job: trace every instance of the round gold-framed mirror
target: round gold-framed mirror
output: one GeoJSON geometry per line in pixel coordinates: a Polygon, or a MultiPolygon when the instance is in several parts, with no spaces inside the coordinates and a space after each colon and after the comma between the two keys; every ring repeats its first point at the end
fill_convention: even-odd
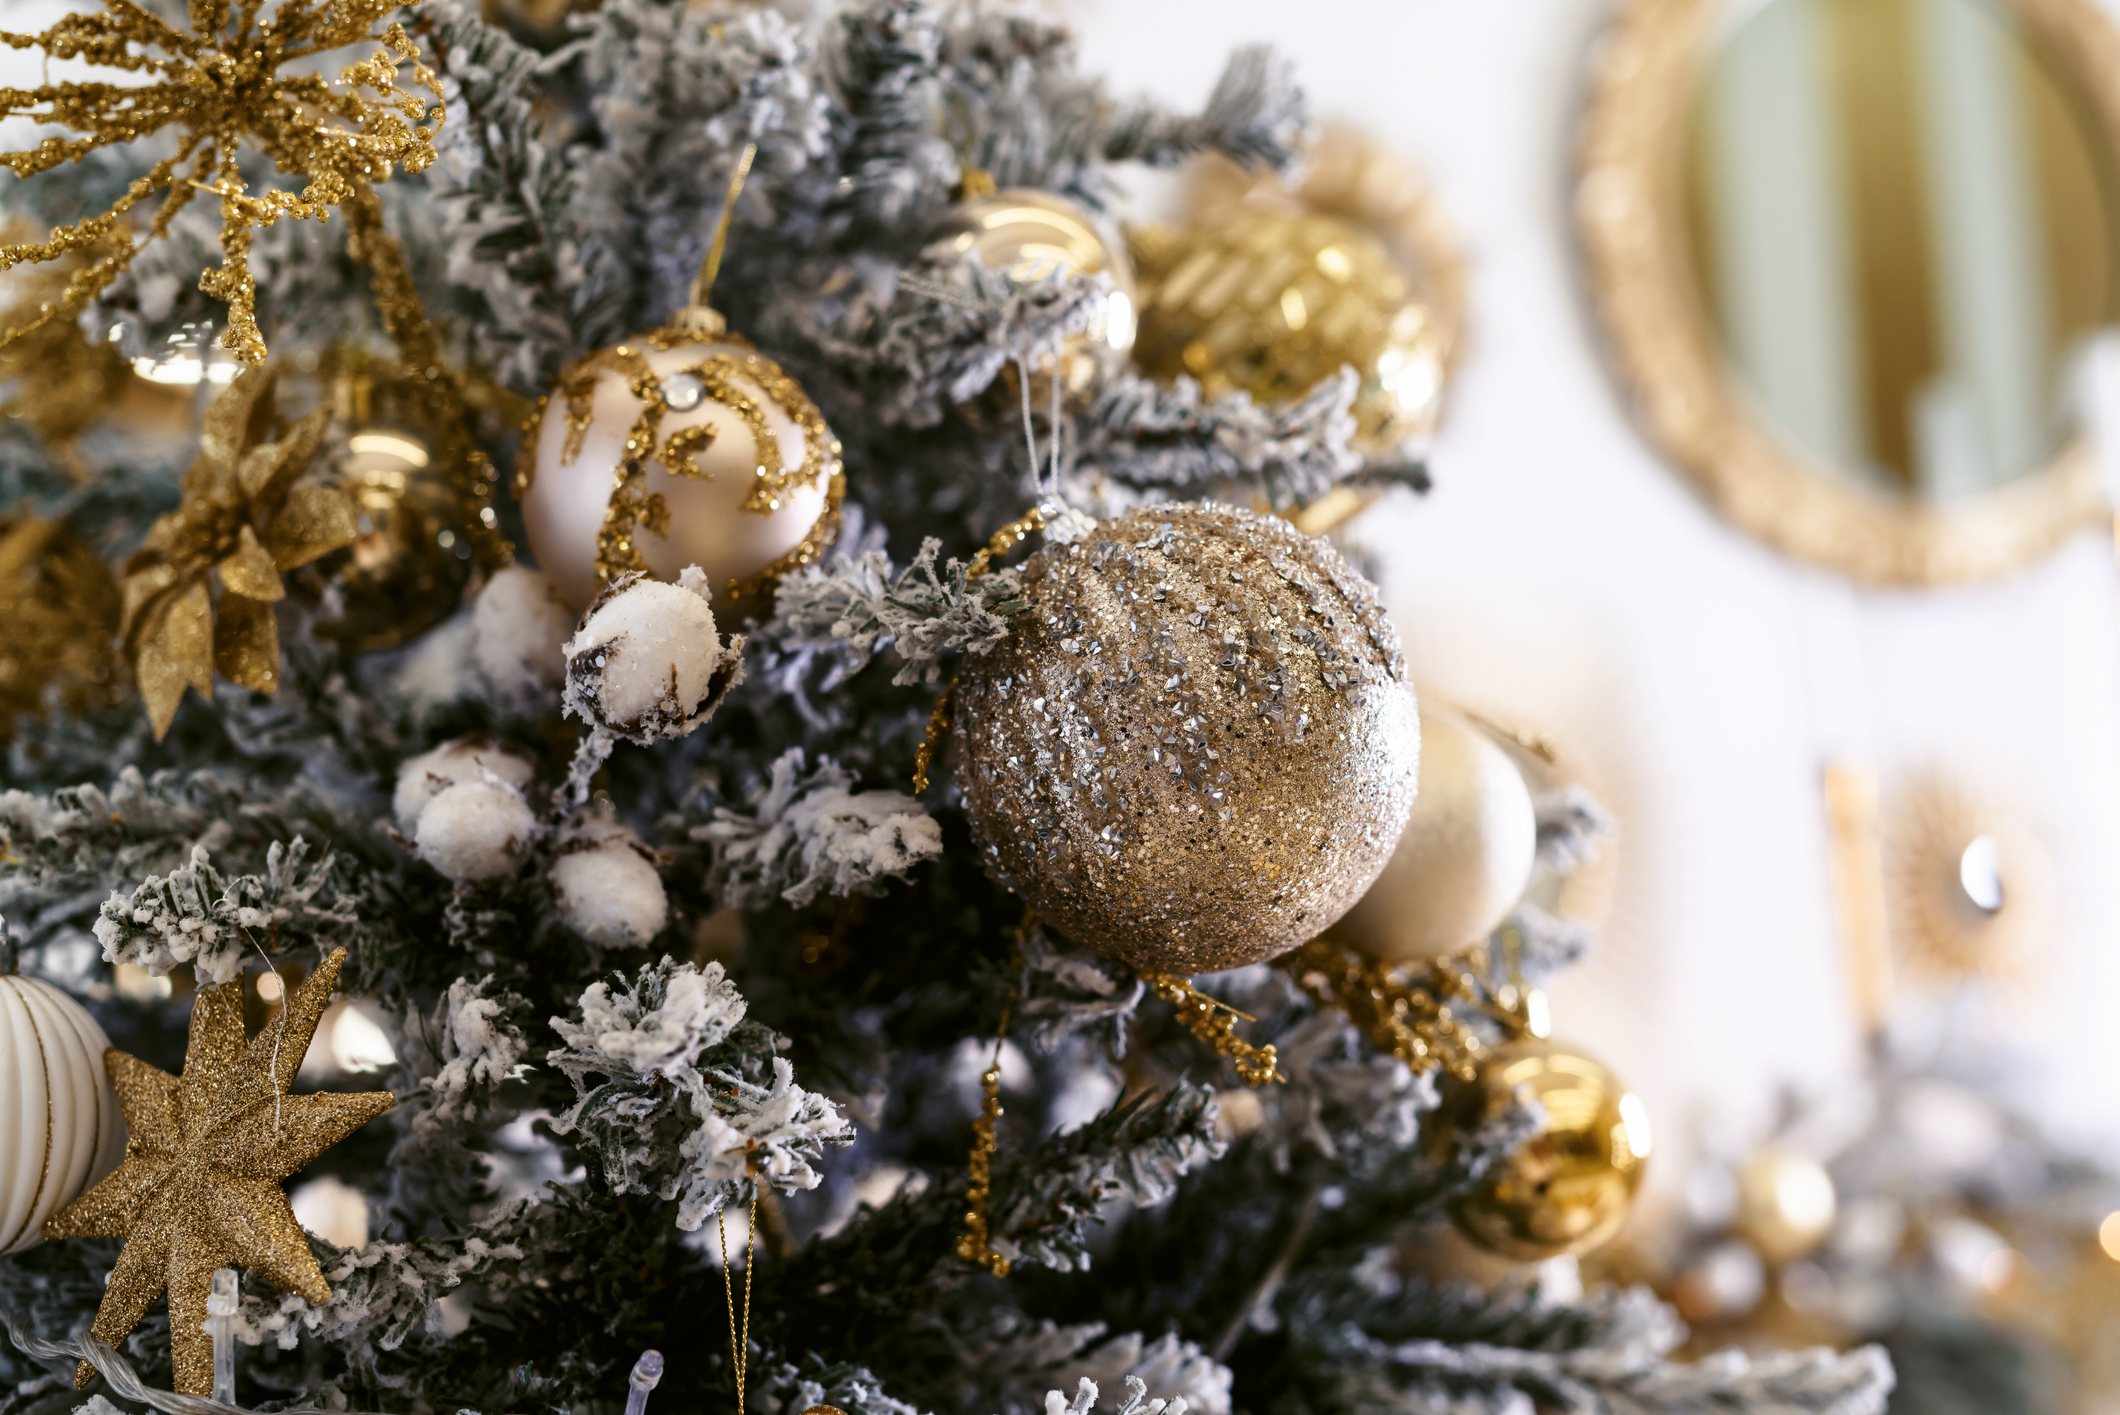
{"type": "Polygon", "coordinates": [[[2120,31],[2088,0],[1624,0],[1594,59],[1574,197],[1592,295],[1643,427],[1727,519],[1785,553],[1876,585],[1929,585],[1989,578],[2041,557],[2074,531],[2110,516],[2092,448],[2076,428],[2077,391],[2092,344],[2120,325],[2120,31]]]}

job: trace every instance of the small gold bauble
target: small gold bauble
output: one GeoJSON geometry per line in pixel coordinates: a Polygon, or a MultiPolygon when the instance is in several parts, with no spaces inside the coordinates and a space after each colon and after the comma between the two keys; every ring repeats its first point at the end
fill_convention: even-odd
{"type": "MultiPolygon", "coordinates": [[[[1082,206],[1051,193],[1033,189],[1006,189],[962,200],[948,212],[943,230],[929,252],[968,256],[1023,283],[1056,275],[1108,274],[1112,288],[1086,330],[1064,341],[1060,351],[1064,395],[1081,395],[1106,376],[1123,369],[1136,338],[1137,295],[1132,265],[1124,243],[1082,206]]],[[[1049,394],[1048,374],[1033,374],[1033,403],[1042,409],[1049,394]]],[[[1032,351],[1033,371],[1050,362],[1047,351],[1032,351]]],[[[1003,377],[1013,379],[1014,369],[1007,369],[1003,377]]]]}
{"type": "Polygon", "coordinates": [[[1837,1213],[1836,1190],[1828,1171],[1815,1159],[1781,1149],[1767,1149],[1754,1156],[1739,1170],[1737,1231],[1771,1263],[1782,1264],[1810,1253],[1831,1233],[1837,1213]]]}
{"type": "Polygon", "coordinates": [[[1536,854],[1536,814],[1525,779],[1509,755],[1469,721],[1429,700],[1421,705],[1421,754],[1418,795],[1391,860],[1370,890],[1336,927],[1335,936],[1370,957],[1391,962],[1430,959],[1486,937],[1519,901],[1530,879],[1536,854]]]}
{"type": "Polygon", "coordinates": [[[17,716],[42,711],[46,689],[55,685],[66,710],[77,713],[110,701],[119,682],[115,644],[121,606],[118,585],[109,567],[59,521],[35,517],[0,515],[0,622],[7,626],[0,634],[0,742],[6,739],[17,716]]]}
{"type": "Polygon", "coordinates": [[[515,485],[529,542],[540,568],[571,607],[585,609],[604,583],[637,569],[669,582],[693,564],[706,574],[718,616],[822,553],[834,537],[844,485],[837,441],[804,390],[775,363],[732,334],[698,335],[666,329],[590,355],[565,371],[526,436],[515,485]]]}
{"type": "Polygon", "coordinates": [[[378,422],[356,427],[338,464],[339,482],[356,504],[359,533],[353,544],[317,563],[318,574],[338,588],[338,608],[313,626],[315,634],[361,652],[392,647],[425,632],[455,612],[471,577],[471,545],[457,518],[457,502],[449,479],[432,463],[429,441],[407,427],[378,422]]]}
{"type": "Polygon", "coordinates": [[[989,868],[1077,943],[1143,968],[1188,975],[1264,960],[1307,941],[1335,921],[1374,880],[1402,829],[1417,777],[1418,719],[1395,632],[1370,585],[1324,541],[1304,536],[1279,519],[1206,502],[1152,505],[1104,523],[1079,543],[1047,546],[1025,566],[1025,608],[1000,646],[967,662],[956,689],[958,781],[989,868]]]}
{"type": "Polygon", "coordinates": [[[1527,1262],[1593,1249],[1612,1239],[1625,1224],[1652,1145],[1643,1104],[1601,1064],[1572,1046],[1526,1039],[1495,1048],[1481,1063],[1475,1096],[1490,1114],[1498,1111],[1521,1089],[1545,1108],[1545,1128],[1488,1172],[1479,1185],[1452,1206],[1453,1219],[1469,1238],[1501,1256],[1527,1262]]]}
{"type": "Polygon", "coordinates": [[[1217,222],[1138,241],[1134,251],[1144,288],[1135,361],[1144,372],[1163,379],[1190,374],[1210,397],[1243,390],[1264,403],[1299,398],[1349,364],[1362,376],[1355,404],[1358,450],[1377,456],[1432,428],[1442,392],[1447,351],[1433,314],[1380,240],[1345,220],[1313,213],[1238,208],[1217,222]]]}

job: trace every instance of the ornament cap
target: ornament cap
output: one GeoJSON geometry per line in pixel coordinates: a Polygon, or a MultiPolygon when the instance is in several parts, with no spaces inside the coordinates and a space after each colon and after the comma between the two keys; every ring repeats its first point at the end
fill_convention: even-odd
{"type": "Polygon", "coordinates": [[[719,311],[703,304],[688,303],[672,317],[669,327],[672,331],[684,333],[702,341],[720,338],[727,332],[727,321],[719,311]]]}

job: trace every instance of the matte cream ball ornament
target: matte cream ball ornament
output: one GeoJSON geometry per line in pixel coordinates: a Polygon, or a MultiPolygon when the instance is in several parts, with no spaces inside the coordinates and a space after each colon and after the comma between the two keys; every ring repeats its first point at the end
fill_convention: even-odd
{"type": "Polygon", "coordinates": [[[566,369],[527,427],[515,485],[531,550],[559,594],[577,611],[587,607],[602,586],[631,571],[673,581],[686,566],[699,565],[723,611],[761,597],[781,576],[818,558],[835,536],[844,487],[839,444],[809,396],[778,365],[725,328],[723,318],[706,304],[749,156],[748,149],[732,179],[728,205],[688,305],[666,327],[591,354],[566,369]]]}
{"type": "Polygon", "coordinates": [[[39,1242],[45,1221],[117,1167],[126,1149],[126,1127],[103,1059],[110,1042],[95,1021],[73,1000],[44,981],[16,974],[14,951],[0,919],[0,1254],[18,1252],[39,1242]]]}
{"type": "Polygon", "coordinates": [[[1488,1171],[1478,1186],[1454,1203],[1451,1214],[1460,1230],[1487,1250],[1516,1261],[1535,1261],[1594,1249],[1614,1238],[1625,1225],[1652,1147],[1646,1108],[1605,1066],[1570,1045],[1526,1038],[1495,1047],[1482,1062],[1471,1099],[1492,1117],[1522,1094],[1540,1103],[1546,1115],[1540,1131],[1488,1171]]]}
{"type": "Polygon", "coordinates": [[[1343,914],[1383,869],[1411,807],[1418,772],[1419,720],[1396,633],[1370,584],[1330,546],[1277,518],[1208,502],[1141,507],[1068,544],[1047,544],[1023,569],[1024,608],[999,646],[966,662],[955,690],[957,778],[988,866],[1059,931],[1087,947],[1151,971],[1185,975],[1270,959],[1316,936],[1343,914]]]}
{"type": "Polygon", "coordinates": [[[1393,962],[1432,959],[1481,939],[1502,923],[1527,888],[1535,862],[1537,839],[1535,808],[1522,773],[1504,750],[1471,722],[1431,701],[1422,703],[1419,793],[1391,860],[1377,881],[1334,930],[1338,938],[1371,958],[1393,962]]]}

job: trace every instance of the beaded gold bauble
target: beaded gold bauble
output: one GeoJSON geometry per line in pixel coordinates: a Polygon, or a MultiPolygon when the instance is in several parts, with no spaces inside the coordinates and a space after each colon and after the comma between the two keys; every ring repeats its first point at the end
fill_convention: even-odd
{"type": "Polygon", "coordinates": [[[41,1241],[44,1222],[117,1167],[126,1149],[126,1129],[104,1060],[109,1040],[80,1005],[46,982],[12,973],[5,940],[0,938],[0,1136],[7,1137],[0,1147],[0,1254],[18,1251],[41,1241]]]}
{"type": "Polygon", "coordinates": [[[338,481],[355,502],[359,535],[351,545],[316,564],[318,575],[337,588],[333,607],[313,626],[315,634],[361,651],[392,647],[425,632],[455,612],[471,579],[471,542],[458,522],[457,500],[450,480],[434,465],[430,442],[410,427],[383,420],[357,424],[338,463],[338,481]]]}
{"type": "Polygon", "coordinates": [[[671,582],[689,565],[699,565],[713,588],[716,613],[732,612],[787,572],[819,557],[835,534],[844,485],[837,440],[799,384],[739,337],[664,330],[592,354],[569,368],[541,407],[526,437],[516,485],[530,546],[554,589],[578,611],[587,606],[604,583],[635,569],[671,582]]]}
{"type": "Polygon", "coordinates": [[[1506,1107],[1521,1090],[1545,1109],[1543,1130],[1489,1170],[1477,1187],[1454,1203],[1451,1214],[1465,1236],[1494,1253],[1519,1262],[1593,1250],[1615,1236],[1625,1224],[1646,1167],[1651,1145],[1646,1108],[1602,1064],[1569,1045],[1528,1039],[1496,1047],[1481,1061],[1474,1099],[1491,1115],[1506,1107]]]}
{"type": "MultiPolygon", "coordinates": [[[[967,198],[950,209],[940,236],[929,250],[969,257],[1022,283],[1057,275],[1107,274],[1112,288],[1086,330],[1063,341],[1059,354],[1064,395],[1083,394],[1102,378],[1123,369],[1136,338],[1137,295],[1132,265],[1124,243],[1082,206],[1051,193],[1033,189],[1005,189],[967,198]]],[[[1050,356],[1044,351],[1033,351],[1033,401],[1042,411],[1049,390],[1042,367],[1050,356]]],[[[1015,377],[1012,369],[1003,371],[1006,380],[1015,377]]]]}
{"type": "Polygon", "coordinates": [[[1025,608],[1000,646],[967,661],[956,691],[958,778],[977,838],[991,868],[1055,927],[1085,946],[1143,968],[1177,974],[1217,970],[1271,958],[1316,936],[1350,907],[1382,869],[1403,826],[1416,785],[1420,727],[1396,634],[1373,589],[1331,546],[1272,517],[1207,502],[1148,506],[1103,524],[1081,541],[1043,548],[1024,568],[1025,608]]]}
{"type": "Polygon", "coordinates": [[[0,655],[0,741],[7,739],[17,716],[42,711],[47,688],[54,687],[67,710],[78,713],[110,701],[120,683],[115,645],[121,607],[118,584],[109,567],[59,521],[32,516],[0,516],[0,655]]]}
{"type": "Polygon", "coordinates": [[[1381,455],[1432,426],[1443,386],[1447,350],[1439,323],[1382,241],[1348,221],[1316,213],[1237,208],[1215,221],[1138,240],[1134,251],[1144,289],[1134,359],[1152,377],[1192,376],[1209,397],[1241,390],[1266,403],[1296,399],[1349,365],[1362,377],[1354,406],[1357,450],[1381,455]]]}
{"type": "Polygon", "coordinates": [[[1488,936],[1521,898],[1532,874],[1537,845],[1535,808],[1523,776],[1508,754],[1472,723],[1430,700],[1422,703],[1419,793],[1391,860],[1374,885],[1337,926],[1334,935],[1371,958],[1393,962],[1431,959],[1488,936]]]}

